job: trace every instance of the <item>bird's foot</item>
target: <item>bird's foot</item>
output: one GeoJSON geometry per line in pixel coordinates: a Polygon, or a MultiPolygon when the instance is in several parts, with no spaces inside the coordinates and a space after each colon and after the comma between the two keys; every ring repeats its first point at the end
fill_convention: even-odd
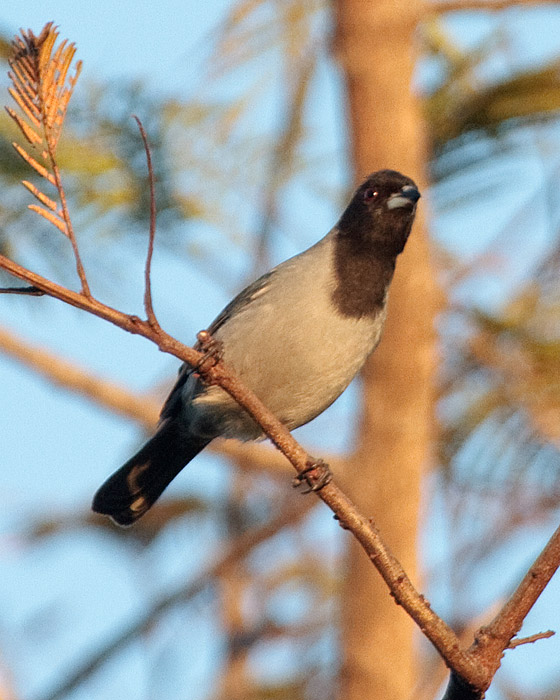
{"type": "Polygon", "coordinates": [[[305,480],[309,487],[300,492],[303,494],[319,491],[331,481],[333,476],[328,464],[321,459],[307,461],[306,467],[292,480],[292,486],[297,489],[305,480]]]}
{"type": "Polygon", "coordinates": [[[197,334],[197,338],[200,351],[204,354],[201,358],[194,369],[197,371],[208,369],[222,360],[223,354],[223,344],[220,340],[214,339],[207,330],[202,330],[197,334]]]}

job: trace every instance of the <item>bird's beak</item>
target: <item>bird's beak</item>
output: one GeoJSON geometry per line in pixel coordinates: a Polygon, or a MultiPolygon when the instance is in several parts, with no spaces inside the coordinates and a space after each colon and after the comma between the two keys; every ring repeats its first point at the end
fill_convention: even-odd
{"type": "Polygon", "coordinates": [[[388,198],[387,205],[387,209],[404,208],[413,209],[416,203],[421,196],[417,188],[411,185],[407,185],[401,188],[400,192],[395,193],[388,198]]]}

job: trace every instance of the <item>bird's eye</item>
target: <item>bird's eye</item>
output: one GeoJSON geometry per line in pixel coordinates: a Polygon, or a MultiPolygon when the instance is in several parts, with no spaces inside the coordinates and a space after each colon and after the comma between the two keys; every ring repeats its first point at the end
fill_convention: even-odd
{"type": "Polygon", "coordinates": [[[369,188],[364,191],[363,196],[363,201],[365,202],[369,202],[376,198],[378,195],[378,191],[372,188],[369,188]]]}

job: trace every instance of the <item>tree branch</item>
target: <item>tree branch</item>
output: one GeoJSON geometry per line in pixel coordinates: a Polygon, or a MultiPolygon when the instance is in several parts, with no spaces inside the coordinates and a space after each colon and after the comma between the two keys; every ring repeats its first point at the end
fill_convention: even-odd
{"type": "MultiPolygon", "coordinates": [[[[512,598],[489,626],[481,630],[471,650],[463,650],[453,630],[431,610],[429,603],[417,591],[399,563],[386,546],[373,523],[360,513],[346,496],[334,483],[330,482],[317,495],[329,506],[345,529],[351,530],[387,584],[396,602],[404,608],[439,652],[453,672],[446,700],[468,697],[466,687],[473,700],[481,697],[499,666],[502,653],[521,626],[524,618],[560,563],[560,528],[535,563],[512,598]]],[[[140,335],[157,344],[160,349],[194,366],[198,364],[204,355],[180,343],[160,328],[153,328],[148,321],[119,311],[83,294],[76,293],[26,269],[0,254],[0,266],[23,281],[56,298],[111,322],[129,332],[140,335]]],[[[213,363],[204,362],[199,369],[201,376],[210,383],[219,385],[253,417],[276,446],[290,461],[298,473],[305,471],[309,464],[315,461],[293,437],[287,429],[219,360],[213,363]]]]}
{"type": "Polygon", "coordinates": [[[74,255],[76,268],[77,273],[81,283],[83,295],[87,298],[92,298],[84,266],[81,259],[68,208],[65,191],[63,187],[58,165],[56,161],[54,153],[49,143],[47,143],[53,173],[61,204],[63,217],[66,227],[66,234],[70,240],[74,255]]]}
{"type": "MultiPolygon", "coordinates": [[[[503,652],[510,646],[511,640],[519,631],[526,616],[560,565],[560,526],[554,533],[545,547],[528,571],[510,598],[491,622],[478,630],[473,643],[466,653],[473,663],[477,671],[470,676],[458,673],[456,668],[452,666],[452,674],[443,700],[481,700],[484,695],[501,663],[503,652]]],[[[550,635],[544,634],[534,636],[531,641],[550,635]]]]}
{"type": "Polygon", "coordinates": [[[0,351],[6,354],[58,386],[86,397],[97,404],[115,413],[132,419],[151,431],[157,423],[159,411],[158,404],[152,397],[135,394],[113,381],[109,381],[84,370],[75,364],[43,348],[33,345],[0,326],[0,351]]]}
{"type": "MultiPolygon", "coordinates": [[[[360,513],[342,491],[332,481],[318,492],[318,496],[330,507],[343,527],[352,531],[390,588],[394,598],[412,617],[451,667],[467,677],[476,671],[469,657],[461,649],[457,638],[452,629],[434,613],[425,598],[417,592],[403,569],[382,540],[373,523],[360,513]]],[[[129,332],[142,336],[157,344],[162,351],[172,354],[193,366],[197,366],[204,355],[172,338],[160,328],[153,328],[148,321],[123,313],[96,300],[68,289],[30,271],[0,254],[0,266],[15,276],[54,297],[106,320],[129,332]]],[[[262,403],[252,392],[245,388],[237,377],[227,369],[220,360],[213,363],[204,362],[198,370],[202,377],[211,384],[217,384],[238,402],[259,424],[265,433],[292,464],[298,473],[306,471],[309,464],[315,461],[293,437],[289,431],[262,403]]]]}
{"type": "Polygon", "coordinates": [[[560,565],[560,527],[558,527],[543,550],[528,571],[515,591],[490,624],[480,629],[471,648],[473,656],[483,663],[490,665],[496,658],[496,670],[500,663],[501,653],[509,644],[511,640],[519,631],[525,618],[560,565]]]}

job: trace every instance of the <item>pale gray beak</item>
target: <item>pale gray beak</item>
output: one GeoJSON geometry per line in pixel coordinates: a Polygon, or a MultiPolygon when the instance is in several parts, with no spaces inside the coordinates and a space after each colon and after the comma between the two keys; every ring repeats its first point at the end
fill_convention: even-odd
{"type": "Polygon", "coordinates": [[[400,208],[402,207],[412,209],[421,196],[417,188],[411,185],[403,186],[400,191],[390,196],[387,202],[387,208],[390,209],[400,208]]]}

